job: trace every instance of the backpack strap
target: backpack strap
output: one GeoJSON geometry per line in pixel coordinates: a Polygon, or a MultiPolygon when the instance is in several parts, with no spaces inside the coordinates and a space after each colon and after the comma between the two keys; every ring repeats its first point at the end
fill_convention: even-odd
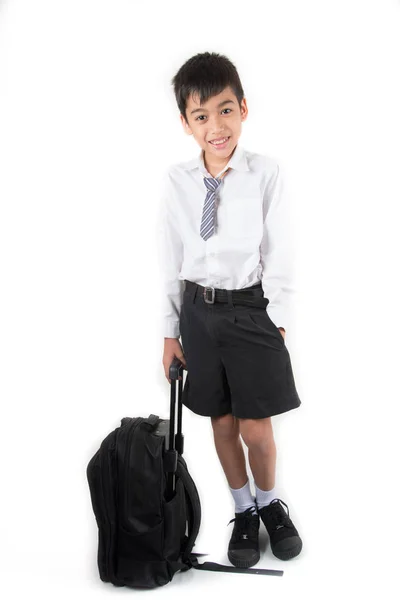
{"type": "Polygon", "coordinates": [[[197,556],[204,556],[204,554],[195,553],[191,553],[185,564],[181,560],[177,561],[169,561],[175,571],[179,570],[184,571],[190,570],[192,568],[209,571],[217,571],[221,572],[238,573],[263,575],[282,576],[284,572],[283,570],[266,569],[256,568],[242,568],[218,564],[220,563],[210,562],[198,563],[197,556]]]}

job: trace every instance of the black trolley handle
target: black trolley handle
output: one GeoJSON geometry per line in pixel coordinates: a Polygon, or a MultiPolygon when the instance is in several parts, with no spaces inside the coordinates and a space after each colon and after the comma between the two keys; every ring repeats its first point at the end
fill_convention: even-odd
{"type": "Polygon", "coordinates": [[[169,368],[169,377],[171,381],[170,411],[169,430],[169,443],[167,453],[166,463],[168,466],[167,470],[168,474],[167,481],[167,497],[172,498],[175,488],[175,474],[177,467],[177,457],[178,453],[182,456],[184,449],[184,437],[182,434],[182,402],[183,376],[184,364],[175,356],[169,368]],[[177,432],[175,435],[175,416],[176,394],[176,383],[178,380],[178,409],[177,432]]]}

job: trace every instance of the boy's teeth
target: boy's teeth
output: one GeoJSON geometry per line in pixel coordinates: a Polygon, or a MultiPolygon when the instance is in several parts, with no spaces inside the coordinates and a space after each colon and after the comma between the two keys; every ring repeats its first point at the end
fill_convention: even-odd
{"type": "Polygon", "coordinates": [[[217,144],[215,145],[221,144],[226,142],[228,138],[223,138],[225,139],[220,140],[217,142],[212,142],[214,141],[210,142],[213,144],[217,144]]]}

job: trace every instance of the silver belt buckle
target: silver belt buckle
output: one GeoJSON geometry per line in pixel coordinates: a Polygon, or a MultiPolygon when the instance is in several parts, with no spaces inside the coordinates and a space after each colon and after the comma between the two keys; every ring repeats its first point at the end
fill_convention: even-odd
{"type": "Polygon", "coordinates": [[[204,301],[211,304],[214,303],[215,294],[215,290],[214,288],[210,286],[206,286],[204,289],[203,293],[204,301]],[[207,296],[208,291],[211,291],[211,299],[209,299],[208,294],[207,296]]]}

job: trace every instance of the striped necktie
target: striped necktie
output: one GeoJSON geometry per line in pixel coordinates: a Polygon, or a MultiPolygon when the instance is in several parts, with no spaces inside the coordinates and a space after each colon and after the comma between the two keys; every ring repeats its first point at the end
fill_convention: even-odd
{"type": "Polygon", "coordinates": [[[203,208],[202,220],[200,230],[200,234],[203,239],[206,240],[214,233],[215,225],[216,203],[216,193],[222,181],[222,178],[204,177],[204,183],[207,189],[207,193],[203,208]]]}

